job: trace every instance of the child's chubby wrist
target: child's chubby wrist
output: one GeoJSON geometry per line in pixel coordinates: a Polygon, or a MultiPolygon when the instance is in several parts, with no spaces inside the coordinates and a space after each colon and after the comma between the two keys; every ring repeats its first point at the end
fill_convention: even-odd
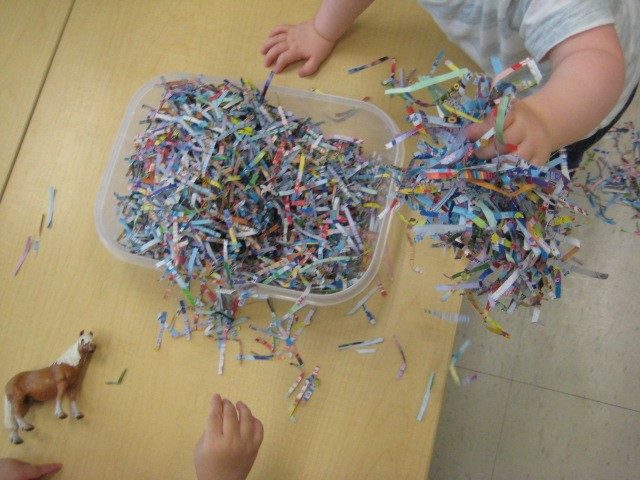
{"type": "Polygon", "coordinates": [[[555,148],[559,148],[563,146],[562,142],[557,137],[558,128],[553,128],[553,113],[551,109],[546,108],[538,103],[533,95],[532,97],[528,97],[521,100],[535,117],[543,135],[545,136],[548,144],[554,146],[555,148]]]}
{"type": "Polygon", "coordinates": [[[329,34],[331,33],[324,31],[327,30],[322,27],[322,23],[317,16],[310,22],[311,26],[316,34],[321,38],[327,42],[334,44],[338,38],[334,38],[329,34]]]}

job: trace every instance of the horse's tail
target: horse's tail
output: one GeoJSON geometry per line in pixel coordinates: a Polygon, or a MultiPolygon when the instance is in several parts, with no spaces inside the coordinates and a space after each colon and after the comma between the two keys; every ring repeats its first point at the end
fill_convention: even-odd
{"type": "Polygon", "coordinates": [[[15,421],[13,413],[13,407],[6,394],[4,397],[4,424],[7,429],[13,430],[15,426],[15,421]]]}

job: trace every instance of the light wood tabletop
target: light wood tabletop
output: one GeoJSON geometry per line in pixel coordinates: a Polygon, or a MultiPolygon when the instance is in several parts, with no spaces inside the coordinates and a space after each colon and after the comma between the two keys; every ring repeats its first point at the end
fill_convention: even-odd
{"type": "Polygon", "coordinates": [[[35,0],[0,0],[0,106],[0,132],[0,198],[8,177],[35,104],[72,4],[72,0],[54,0],[46,2],[35,0]]]}
{"type": "MultiPolygon", "coordinates": [[[[218,355],[214,341],[199,334],[191,340],[166,338],[159,352],[154,350],[158,312],[175,312],[179,292],[163,299],[167,284],[159,280],[161,273],[118,261],[99,243],[92,209],[115,135],[133,93],[149,79],[166,72],[188,72],[249,79],[260,85],[268,75],[257,49],[274,25],[308,19],[320,3],[316,1],[176,1],[76,0],[46,79],[0,205],[0,318],[2,322],[0,377],[6,381],[17,372],[49,365],[76,339],[80,329],[92,329],[99,346],[90,365],[78,400],[86,418],[55,420],[53,403],[34,406],[27,416],[37,429],[23,434],[26,443],[16,446],[0,441],[0,454],[32,462],[61,461],[65,466],[56,479],[195,479],[192,456],[214,392],[247,403],[266,428],[264,441],[250,479],[424,479],[428,473],[456,326],[425,314],[426,307],[454,312],[460,307],[458,297],[443,305],[434,288],[447,274],[461,269],[448,252],[430,248],[428,241],[417,246],[415,263],[425,271],[420,274],[411,269],[404,224],[395,218],[380,276],[390,294],[373,298],[368,305],[379,321],[372,327],[362,315],[344,316],[356,301],[321,309],[298,343],[308,371],[319,364],[321,384],[309,403],[299,410],[296,424],[290,421],[285,393],[299,372],[285,362],[235,362],[230,354],[223,376],[217,374],[218,355]],[[42,214],[47,211],[49,186],[57,189],[52,229],[43,229],[38,253],[31,252],[17,276],[12,275],[28,236],[37,237],[42,214]],[[384,336],[385,341],[373,356],[335,349],[339,343],[384,336]],[[431,372],[436,373],[430,404],[423,422],[415,419],[431,372]],[[402,344],[409,364],[403,379],[395,378],[401,360],[393,336],[402,344]],[[106,385],[126,368],[128,373],[122,385],[106,385]]],[[[360,18],[316,76],[301,80],[293,69],[275,78],[274,84],[356,98],[368,96],[405,130],[402,101],[385,97],[380,82],[389,71],[386,65],[348,76],[347,69],[385,55],[395,55],[401,67],[427,70],[438,50],[445,48],[450,59],[465,66],[469,60],[450,44],[416,3],[379,0],[360,18]]],[[[241,310],[255,324],[266,325],[270,317],[265,302],[255,300],[241,310]]],[[[291,305],[277,300],[276,310],[283,314],[291,305]]],[[[240,333],[248,343],[253,338],[247,328],[240,333]]]]}

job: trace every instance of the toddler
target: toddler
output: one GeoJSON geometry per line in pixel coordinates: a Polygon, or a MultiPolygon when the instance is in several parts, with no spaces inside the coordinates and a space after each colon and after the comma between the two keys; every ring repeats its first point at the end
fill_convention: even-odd
{"type": "MultiPolygon", "coordinates": [[[[640,0],[418,0],[451,40],[456,43],[485,71],[490,72],[490,58],[495,55],[506,67],[530,55],[540,64],[544,82],[525,98],[513,102],[504,123],[504,145],[497,145],[499,153],[512,152],[538,165],[546,163],[552,153],[563,147],[567,148],[570,169],[577,167],[585,151],[602,137],[616,122],[633,99],[640,76],[640,0]]],[[[300,76],[312,75],[329,55],[338,40],[373,0],[324,0],[314,19],[295,25],[281,25],[273,30],[261,48],[267,66],[279,73],[292,63],[301,60],[305,62],[299,70],[300,76]]],[[[469,126],[466,131],[468,139],[475,141],[493,126],[491,120],[469,126]]],[[[479,149],[476,156],[489,159],[496,154],[496,146],[479,149]]]]}

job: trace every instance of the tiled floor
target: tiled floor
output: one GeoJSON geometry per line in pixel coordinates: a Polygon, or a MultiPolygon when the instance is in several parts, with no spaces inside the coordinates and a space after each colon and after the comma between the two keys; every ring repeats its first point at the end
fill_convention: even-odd
{"type": "MultiPolygon", "coordinates": [[[[455,348],[468,338],[473,342],[460,361],[460,377],[476,372],[479,379],[465,387],[458,387],[449,379],[429,480],[474,479],[512,480],[525,479],[640,479],[640,237],[627,232],[636,229],[631,210],[622,206],[614,211],[618,225],[608,225],[593,217],[573,233],[583,242],[579,257],[589,269],[609,273],[608,280],[598,280],[578,275],[566,279],[562,298],[545,304],[542,311],[543,326],[531,323],[530,314],[526,309],[513,315],[496,315],[511,334],[510,340],[491,334],[476,322],[460,326],[455,348]]],[[[636,99],[622,121],[632,120],[640,127],[640,97],[636,99]]]]}

